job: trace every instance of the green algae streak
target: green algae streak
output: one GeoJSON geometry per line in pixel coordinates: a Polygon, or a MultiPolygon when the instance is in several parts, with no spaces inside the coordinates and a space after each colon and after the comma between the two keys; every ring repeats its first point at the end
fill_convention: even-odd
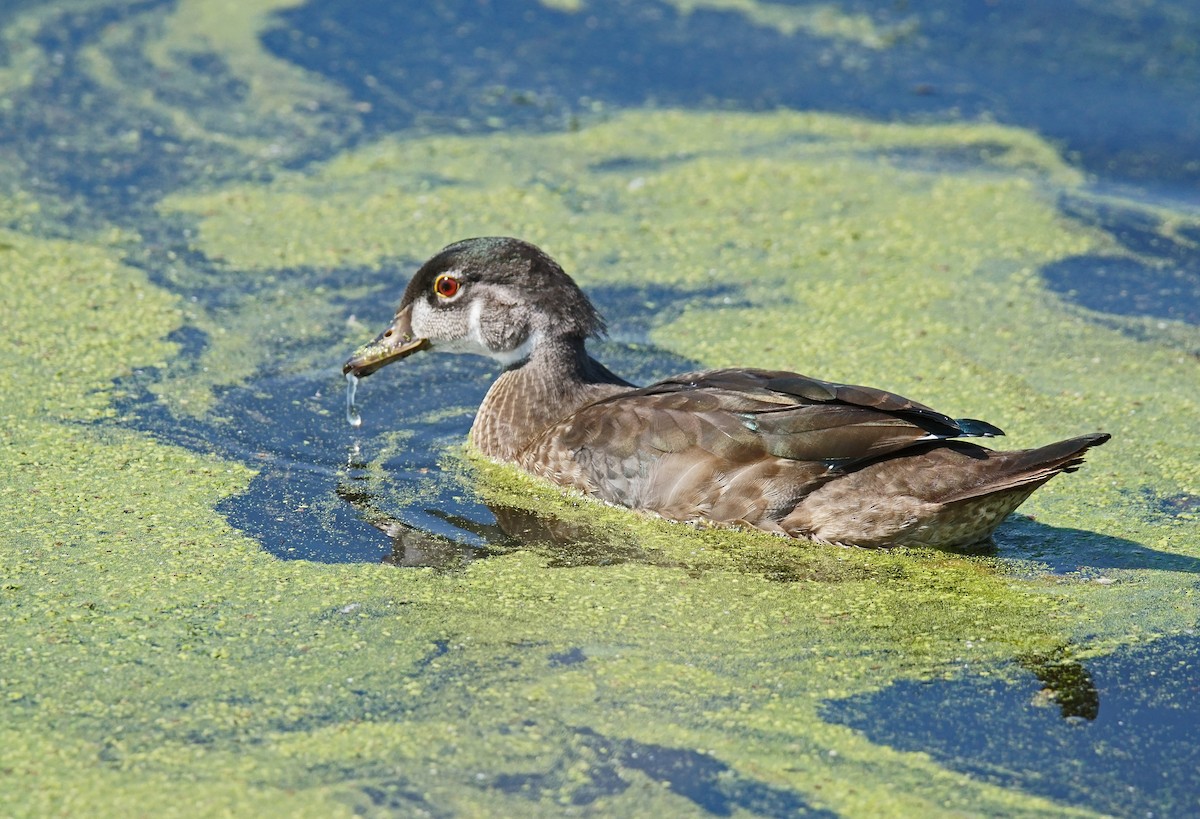
{"type": "MultiPolygon", "coordinates": [[[[162,215],[194,222],[196,249],[224,262],[231,288],[244,279],[264,285],[219,314],[183,302],[120,260],[137,237],[117,232],[64,241],[29,231],[0,231],[0,278],[10,315],[0,345],[3,423],[0,572],[0,775],[11,814],[347,816],[364,813],[558,816],[571,805],[599,815],[694,815],[697,805],[635,766],[612,760],[611,747],[636,742],[719,763],[728,782],[749,782],[846,815],[1084,815],[1056,803],[946,769],[926,755],[883,747],[819,717],[821,702],[879,689],[896,680],[1014,671],[1010,661],[1092,654],[1198,625],[1193,575],[1155,558],[1200,558],[1194,523],[1149,518],[1130,499],[1130,490],[1200,494],[1200,451],[1189,421],[1199,416],[1194,328],[1136,337],[1054,301],[1036,272],[1051,261],[1112,248],[1111,240],[1059,215],[1054,198],[1083,180],[1035,135],[999,126],[896,126],[819,115],[690,114],[633,111],[568,134],[382,140],[264,184],[177,192],[159,204],[162,215]],[[154,388],[178,415],[205,413],[214,388],[242,383],[280,342],[344,321],[326,292],[293,292],[277,270],[414,263],[456,238],[493,233],[520,235],[545,246],[584,284],[736,285],[753,308],[691,309],[653,332],[656,343],[709,364],[783,367],[895,389],[954,413],[984,417],[1011,429],[1016,447],[1103,427],[1117,436],[1078,474],[1058,480],[1024,507],[1049,526],[1075,528],[1081,571],[1055,574],[1033,560],[831,549],[756,534],[675,526],[562,494],[503,467],[455,456],[445,466],[472,473],[485,500],[550,514],[586,533],[587,548],[631,557],[590,563],[541,546],[476,562],[454,572],[277,561],[227,524],[214,505],[244,490],[253,475],[246,467],[159,443],[114,419],[114,381],[146,367],[163,371],[154,388]],[[210,333],[199,367],[181,367],[167,335],[185,324],[210,333]],[[1120,537],[1143,545],[1142,561],[1100,573],[1087,563],[1120,537]],[[951,173],[937,162],[946,155],[969,159],[951,173]]],[[[34,224],[33,195],[17,192],[0,210],[7,224],[34,224]]],[[[345,355],[388,317],[384,309],[346,331],[345,355]]],[[[259,60],[247,39],[227,35],[228,62],[259,60]]],[[[177,4],[201,28],[223,29],[192,2],[177,4]]],[[[199,134],[217,127],[194,117],[178,127],[199,134]]],[[[241,136],[229,143],[262,152],[270,146],[241,136]]],[[[397,295],[411,267],[395,271],[397,295]]],[[[403,364],[379,376],[403,379],[403,364]]]]}
{"type": "MultiPolygon", "coordinates": [[[[885,48],[899,38],[911,35],[917,27],[914,19],[890,26],[880,26],[867,14],[848,14],[832,3],[808,3],[797,5],[760,2],[756,0],[667,0],[682,16],[697,11],[720,11],[740,14],[753,23],[774,29],[786,36],[799,32],[874,49],[885,48]]],[[[587,10],[586,0],[541,0],[542,6],[575,14],[587,10]]]]}

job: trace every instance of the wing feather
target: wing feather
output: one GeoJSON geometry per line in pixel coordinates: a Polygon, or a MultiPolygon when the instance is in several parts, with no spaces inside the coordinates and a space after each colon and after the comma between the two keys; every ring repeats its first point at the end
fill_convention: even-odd
{"type": "Polygon", "coordinates": [[[548,430],[523,454],[529,468],[543,472],[550,463],[556,480],[616,503],[636,508],[649,508],[672,518],[759,522],[772,519],[793,506],[798,499],[847,470],[922,443],[995,430],[982,422],[959,422],[926,406],[882,390],[817,380],[795,373],[755,370],[719,370],[681,375],[643,388],[622,392],[587,405],[548,430]]]}

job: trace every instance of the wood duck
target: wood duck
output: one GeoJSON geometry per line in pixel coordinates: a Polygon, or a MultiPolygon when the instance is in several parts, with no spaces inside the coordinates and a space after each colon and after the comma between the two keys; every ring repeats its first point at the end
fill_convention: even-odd
{"type": "Polygon", "coordinates": [[[988,539],[1004,517],[1053,476],[1078,469],[1088,448],[1107,442],[1109,434],[1092,433],[1029,450],[995,451],[960,438],[1002,436],[1000,429],[975,419],[955,419],[899,395],[872,388],[827,382],[783,370],[725,369],[685,373],[639,389],[589,356],[584,342],[605,332],[603,320],[576,283],[542,250],[517,238],[472,238],[448,246],[424,264],[409,283],[390,327],[346,362],[343,372],[358,378],[421,350],[481,354],[505,367],[483,399],[469,436],[481,454],[602,500],[679,521],[744,526],[825,543],[869,547],[921,545],[943,548],[965,547],[988,539]]]}

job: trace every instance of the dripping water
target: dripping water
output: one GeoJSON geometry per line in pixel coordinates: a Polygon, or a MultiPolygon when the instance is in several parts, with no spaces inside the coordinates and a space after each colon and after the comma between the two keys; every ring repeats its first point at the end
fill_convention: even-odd
{"type": "Polygon", "coordinates": [[[346,417],[347,421],[351,426],[356,428],[361,426],[362,420],[361,416],[355,403],[355,397],[359,379],[353,372],[347,372],[346,377],[347,386],[346,389],[346,417]]]}

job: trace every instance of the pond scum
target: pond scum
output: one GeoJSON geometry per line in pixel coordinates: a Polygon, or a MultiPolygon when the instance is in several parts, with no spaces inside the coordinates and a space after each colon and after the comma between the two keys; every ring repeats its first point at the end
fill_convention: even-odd
{"type": "MultiPolygon", "coordinates": [[[[609,814],[1069,815],[1088,812],[944,767],[927,755],[873,744],[860,732],[821,719],[821,705],[909,680],[1017,675],[1040,662],[1082,662],[1143,641],[1195,632],[1200,544],[1193,504],[1169,515],[1144,500],[1200,495],[1196,329],[1165,322],[1134,335],[1055,299],[1040,283],[1039,268],[1074,255],[1133,252],[1055,209],[1062,194],[1087,195],[1083,178],[1032,133],[993,125],[903,126],[812,114],[615,112],[564,133],[385,137],[292,171],[269,162],[273,133],[237,133],[211,108],[173,108],[118,68],[130,49],[181,72],[183,47],[218,54],[248,88],[239,105],[318,140],[317,120],[286,104],[309,92],[346,109],[334,91],[261,53],[239,26],[185,0],[112,22],[71,64],[125,117],[153,116],[197,153],[216,144],[272,172],[255,182],[227,166],[164,180],[121,220],[32,181],[38,169],[6,161],[0,242],[4,304],[0,526],[0,787],[11,815],[518,815],[609,814]],[[519,550],[448,571],[276,560],[214,510],[247,488],[254,467],[164,443],[134,428],[117,410],[123,382],[143,376],[178,417],[204,415],[217,388],[243,383],[290,339],[346,325],[331,292],[288,287],[288,270],[387,266],[381,305],[398,295],[410,265],[454,239],[483,234],[517,235],[544,246],[583,284],[735,285],[751,306],[690,308],[652,332],[655,344],[708,365],[782,368],[892,389],[938,407],[999,423],[1014,448],[1102,428],[1115,438],[1077,474],[1058,480],[1028,501],[992,556],[830,549],[753,534],[676,526],[562,495],[504,469],[450,456],[444,468],[467,470],[483,498],[587,525],[596,539],[638,544],[634,559],[580,566],[542,549],[519,550]],[[179,295],[202,275],[189,259],[203,257],[231,296],[220,312],[179,295]],[[185,326],[207,334],[198,364],[183,366],[176,335],[185,326]],[[152,243],[172,235],[170,258],[152,243]]],[[[8,108],[35,105],[44,89],[31,79],[53,56],[27,44],[29,31],[62,22],[34,8],[6,22],[8,108]]],[[[327,346],[332,390],[340,361],[365,336],[358,325],[327,346]]],[[[80,114],[63,140],[104,142],[80,114]]],[[[257,3],[247,24],[261,26],[272,3],[257,3]]],[[[1190,217],[1162,210],[1163,224],[1177,227],[1190,217]]],[[[362,405],[383,424],[388,407],[362,405]]]]}

